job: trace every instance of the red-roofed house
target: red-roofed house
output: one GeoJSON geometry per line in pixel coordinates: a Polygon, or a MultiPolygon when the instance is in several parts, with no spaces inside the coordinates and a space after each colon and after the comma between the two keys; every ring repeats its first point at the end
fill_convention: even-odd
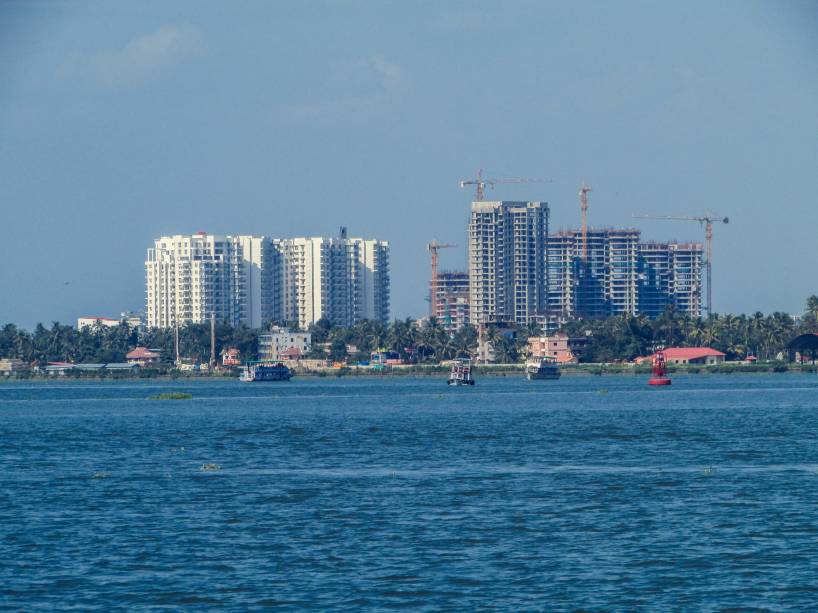
{"type": "Polygon", "coordinates": [[[303,352],[297,347],[291,347],[278,352],[278,356],[281,361],[297,361],[301,360],[303,356],[303,352]]]}
{"type": "Polygon", "coordinates": [[[159,362],[160,358],[160,354],[145,347],[137,347],[125,356],[128,364],[135,364],[142,365],[159,362]]]}
{"type": "Polygon", "coordinates": [[[725,359],[725,354],[709,347],[694,347],[690,348],[668,348],[663,350],[665,359],[668,364],[701,364],[710,365],[723,363],[725,359]]]}

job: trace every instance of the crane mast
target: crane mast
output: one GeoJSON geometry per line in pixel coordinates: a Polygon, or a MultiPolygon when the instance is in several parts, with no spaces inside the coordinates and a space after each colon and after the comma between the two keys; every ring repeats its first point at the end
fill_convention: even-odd
{"type": "Polygon", "coordinates": [[[438,262],[440,249],[458,247],[454,244],[440,243],[434,239],[426,246],[431,255],[431,270],[430,293],[430,316],[436,316],[436,307],[438,279],[438,262]]]}
{"type": "Polygon", "coordinates": [[[588,193],[593,189],[583,183],[580,188],[579,192],[581,215],[581,222],[582,260],[583,262],[587,261],[587,229],[588,193]]]}

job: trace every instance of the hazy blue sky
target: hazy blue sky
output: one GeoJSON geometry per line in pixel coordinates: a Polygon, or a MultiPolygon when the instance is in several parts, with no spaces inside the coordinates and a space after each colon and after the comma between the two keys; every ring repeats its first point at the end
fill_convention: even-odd
{"type": "Polygon", "coordinates": [[[698,223],[633,221],[631,213],[698,214],[710,210],[731,217],[731,225],[715,227],[714,302],[718,311],[800,311],[807,294],[818,292],[816,269],[818,229],[818,2],[689,1],[681,2],[98,2],[5,2],[0,5],[0,322],[73,321],[77,315],[110,315],[144,306],[144,251],[160,234],[194,232],[329,235],[345,224],[352,234],[391,240],[393,316],[422,316],[429,265],[425,244],[432,238],[458,243],[464,248],[443,252],[442,265],[451,268],[465,265],[466,220],[472,194],[457,183],[483,166],[491,175],[552,178],[554,183],[497,187],[490,197],[549,201],[553,229],[578,225],[577,187],[583,179],[592,185],[590,219],[593,225],[638,226],[648,238],[702,239],[698,223]]]}

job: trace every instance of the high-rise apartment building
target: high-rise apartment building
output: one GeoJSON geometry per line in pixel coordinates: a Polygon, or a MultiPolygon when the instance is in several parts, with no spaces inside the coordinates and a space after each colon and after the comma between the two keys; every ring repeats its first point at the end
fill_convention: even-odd
{"type": "Polygon", "coordinates": [[[220,236],[202,232],[192,235],[165,236],[156,240],[153,247],[147,250],[146,267],[146,315],[148,327],[168,327],[188,323],[204,323],[214,316],[217,321],[226,321],[234,325],[245,324],[252,327],[259,327],[275,313],[277,308],[278,254],[269,238],[253,236],[220,236]]]}
{"type": "Polygon", "coordinates": [[[389,267],[389,246],[387,241],[340,237],[336,238],[313,237],[276,240],[282,259],[282,320],[304,328],[324,317],[338,326],[351,326],[365,318],[388,323],[390,282],[389,267]]]}
{"type": "Polygon", "coordinates": [[[543,316],[547,305],[546,299],[547,281],[546,257],[549,211],[547,203],[539,202],[481,201],[472,203],[469,231],[469,260],[470,316],[473,323],[479,325],[495,322],[515,323],[523,326],[543,316]]]}
{"type": "Polygon", "coordinates": [[[675,305],[676,310],[698,318],[702,313],[702,292],[703,248],[701,243],[667,243],[647,242],[640,245],[642,264],[640,279],[641,283],[640,312],[652,317],[656,317],[662,314],[667,306],[671,304],[675,305]]]}
{"type": "Polygon", "coordinates": [[[432,313],[448,332],[454,333],[465,325],[470,323],[469,290],[469,273],[464,271],[442,271],[437,274],[435,289],[436,295],[432,309],[432,313]]]}
{"type": "Polygon", "coordinates": [[[581,232],[577,230],[561,231],[550,236],[548,252],[549,280],[548,298],[549,312],[563,320],[575,317],[594,318],[626,313],[634,315],[640,313],[653,317],[661,315],[669,304],[674,304],[678,310],[697,317],[701,312],[701,283],[702,249],[700,244],[658,243],[640,243],[640,231],[633,229],[588,229],[585,250],[581,232]]]}
{"type": "Polygon", "coordinates": [[[363,319],[373,319],[387,323],[389,315],[389,247],[386,241],[351,238],[314,238],[274,239],[252,236],[221,236],[199,233],[161,237],[148,251],[146,262],[146,308],[148,327],[169,327],[178,324],[207,322],[213,315],[216,320],[258,328],[271,322],[296,324],[304,328],[323,317],[337,325],[349,326],[363,319]]]}

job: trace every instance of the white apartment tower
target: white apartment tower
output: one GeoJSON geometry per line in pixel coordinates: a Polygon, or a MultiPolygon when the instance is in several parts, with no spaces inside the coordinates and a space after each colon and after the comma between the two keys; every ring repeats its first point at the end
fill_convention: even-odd
{"type": "Polygon", "coordinates": [[[315,237],[287,239],[275,241],[282,257],[282,321],[296,324],[303,329],[323,318],[338,326],[350,326],[364,319],[388,323],[390,282],[389,271],[389,246],[387,241],[342,237],[335,238],[315,237]]]}
{"type": "Polygon", "coordinates": [[[547,202],[480,201],[472,203],[469,231],[469,267],[470,317],[473,324],[480,325],[495,322],[513,322],[519,325],[527,325],[530,321],[539,319],[545,314],[547,282],[546,253],[547,249],[549,210],[547,202]]]}
{"type": "Polygon", "coordinates": [[[202,232],[192,235],[161,236],[147,252],[146,265],[146,311],[148,327],[170,327],[179,324],[208,322],[213,315],[217,321],[225,321],[235,325],[243,324],[257,328],[270,319],[280,310],[279,300],[280,294],[276,289],[280,275],[279,255],[270,239],[256,236],[220,236],[202,232]]]}

